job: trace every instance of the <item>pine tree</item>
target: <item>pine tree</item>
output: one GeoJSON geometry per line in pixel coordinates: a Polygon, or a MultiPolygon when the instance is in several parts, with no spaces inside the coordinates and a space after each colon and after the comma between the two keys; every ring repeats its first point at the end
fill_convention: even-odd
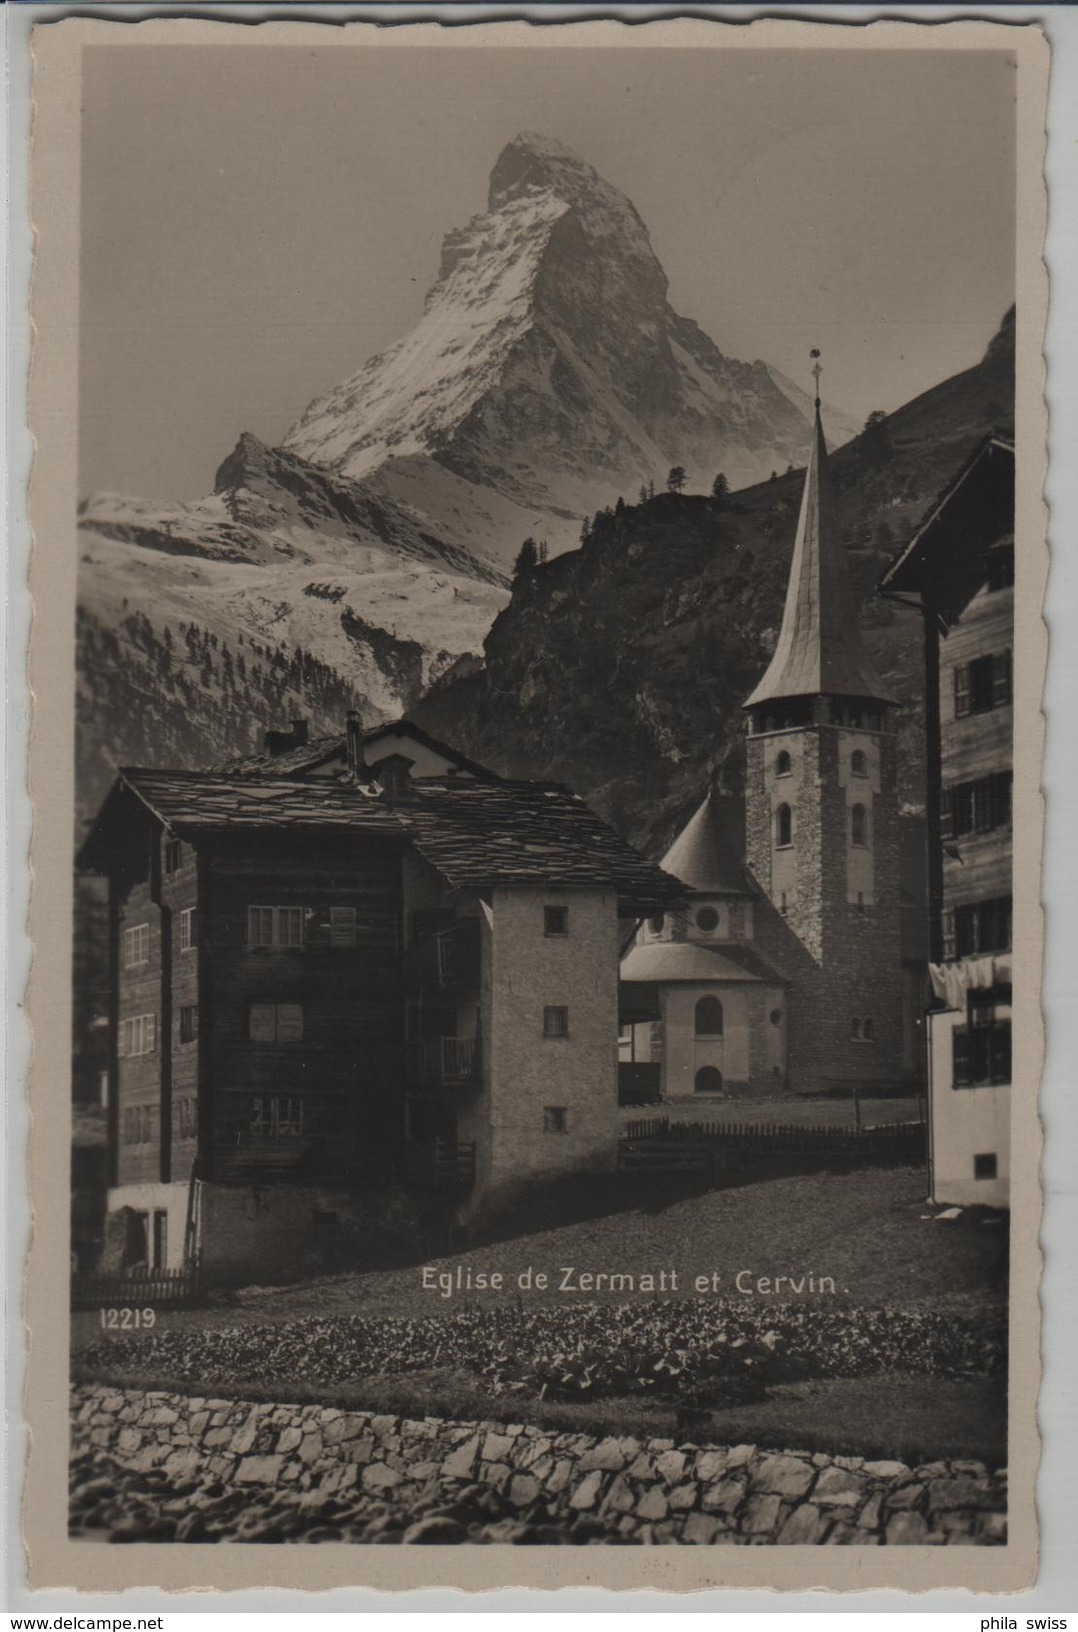
{"type": "Polygon", "coordinates": [[[538,564],[539,554],[535,540],[529,536],[524,541],[514,563],[514,579],[520,579],[533,571],[538,564]]]}
{"type": "Polygon", "coordinates": [[[667,478],[666,485],[669,492],[680,494],[684,488],[687,478],[687,474],[683,466],[675,466],[670,469],[667,478]]]}
{"type": "Polygon", "coordinates": [[[724,473],[720,472],[716,476],[712,484],[711,493],[711,498],[721,504],[726,500],[730,491],[729,483],[724,473]]]}

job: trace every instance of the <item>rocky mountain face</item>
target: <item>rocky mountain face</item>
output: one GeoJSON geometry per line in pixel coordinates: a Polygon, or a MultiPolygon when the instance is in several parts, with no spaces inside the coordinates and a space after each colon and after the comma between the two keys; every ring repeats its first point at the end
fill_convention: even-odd
{"type": "MultiPolygon", "coordinates": [[[[732,495],[724,502],[663,492],[648,502],[599,512],[586,545],[524,575],[487,637],[483,670],[435,685],[414,714],[423,724],[502,773],[563,779],[627,835],[660,854],[710,785],[737,794],[743,779],[742,703],[765,668],[777,638],[804,474],[797,471],[732,495]]],[[[874,594],[880,573],[985,433],[1013,425],[1014,335],[1012,312],[979,365],[931,389],[833,456],[830,465],[867,645],[890,689],[904,701],[898,715],[902,794],[908,810],[921,800],[921,646],[919,616],[881,600],[874,594]]]]}
{"type": "Polygon", "coordinates": [[[248,751],[265,727],[295,716],[308,716],[314,729],[336,730],[345,709],[356,708],[370,724],[407,710],[428,685],[465,656],[478,654],[492,619],[508,597],[501,574],[445,540],[436,538],[405,508],[245,435],[219,469],[214,493],[196,505],[165,507],[98,494],[79,508],[78,796],[83,817],[95,807],[120,763],[196,765],[228,759],[248,751]]]}
{"type": "MultiPolygon", "coordinates": [[[[581,516],[651,480],[661,486],[671,465],[682,464],[705,491],[720,469],[736,487],[806,456],[811,404],[766,364],[726,358],[701,329],[669,307],[666,278],[641,219],[628,199],[565,146],[544,136],[520,135],[501,152],[490,178],[488,209],[443,242],[440,275],[412,332],[309,408],[283,441],[287,451],[359,481],[378,470],[391,493],[405,492],[404,483],[438,485],[444,471],[481,490],[493,491],[534,515],[528,531],[547,538],[552,554],[576,541],[581,516]]],[[[842,437],[849,420],[832,428],[842,437]]]]}

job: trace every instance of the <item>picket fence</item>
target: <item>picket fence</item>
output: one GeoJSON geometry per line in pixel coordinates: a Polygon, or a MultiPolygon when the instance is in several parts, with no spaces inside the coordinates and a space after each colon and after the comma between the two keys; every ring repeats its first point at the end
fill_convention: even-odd
{"type": "Polygon", "coordinates": [[[193,1265],[174,1269],[133,1269],[121,1275],[109,1276],[94,1275],[73,1277],[71,1285],[72,1304],[76,1308],[100,1307],[105,1308],[137,1308],[189,1302],[198,1295],[199,1285],[198,1271],[193,1265]]]}

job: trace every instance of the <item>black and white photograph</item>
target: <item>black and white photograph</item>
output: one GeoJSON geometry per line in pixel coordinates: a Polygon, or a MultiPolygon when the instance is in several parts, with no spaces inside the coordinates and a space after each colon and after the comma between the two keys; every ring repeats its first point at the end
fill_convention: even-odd
{"type": "MultiPolygon", "coordinates": [[[[1015,359],[1040,357],[1040,292],[1025,311],[1020,276],[1038,261],[1021,170],[1020,110],[1045,68],[1037,31],[986,24],[868,30],[681,24],[507,29],[246,28],[77,24],[76,336],[66,417],[78,492],[64,522],[35,530],[38,605],[56,563],[65,774],[67,1008],[53,993],[49,1124],[70,1152],[47,1185],[69,1208],[69,1439],[64,1452],[67,1580],[212,1583],[221,1556],[249,1582],[290,1580],[298,1546],[319,1542],[333,1581],[372,1581],[396,1548],[456,1547],[398,1567],[460,1583],[493,1547],[511,1583],[540,1546],[552,1581],[585,1578],[571,1548],[693,1549],[693,1583],[733,1581],[746,1546],[758,1584],[843,1584],[842,1546],[862,1548],[849,1579],[1028,1582],[1035,1538],[1033,1393],[1018,1395],[1008,1342],[1018,1241],[1035,1251],[1038,1052],[1036,870],[1015,887],[1018,848],[1036,860],[1040,656],[1015,611],[1041,584],[1042,518],[1022,522],[1024,414],[1015,359]]],[[[593,1573],[587,1579],[647,1580],[638,1552],[593,1573]]]]}

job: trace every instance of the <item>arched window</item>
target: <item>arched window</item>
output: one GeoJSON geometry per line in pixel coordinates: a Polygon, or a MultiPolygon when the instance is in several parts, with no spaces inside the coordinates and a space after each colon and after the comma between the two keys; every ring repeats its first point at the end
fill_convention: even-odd
{"type": "Polygon", "coordinates": [[[851,1020],[850,1029],[850,1037],[855,1040],[860,1040],[862,1033],[860,1018],[855,1017],[851,1020]]]}
{"type": "Polygon", "coordinates": [[[695,921],[698,928],[705,933],[713,933],[719,926],[720,918],[716,908],[709,906],[704,906],[697,911],[695,921]]]}
{"type": "Polygon", "coordinates": [[[862,847],[867,845],[867,814],[864,804],[854,804],[851,809],[851,841],[853,845],[862,847]]]}
{"type": "Polygon", "coordinates": [[[705,996],[698,1001],[695,1008],[694,1032],[696,1037],[722,1037],[724,1032],[724,1020],[722,1004],[718,999],[712,996],[705,996]]]}
{"type": "Polygon", "coordinates": [[[649,930],[652,934],[657,936],[663,933],[666,918],[662,915],[655,915],[648,919],[648,926],[649,930]]]}
{"type": "Polygon", "coordinates": [[[851,754],[851,770],[853,775],[859,777],[868,777],[868,766],[867,757],[863,750],[857,749],[851,754]]]}
{"type": "Polygon", "coordinates": [[[791,774],[792,770],[792,761],[790,753],[785,750],[781,750],[776,758],[775,765],[775,771],[777,776],[786,776],[791,774]]]}
{"type": "Polygon", "coordinates": [[[862,1033],[864,1040],[870,1041],[874,1039],[874,1023],[872,1018],[866,1018],[863,1022],[862,1033]]]}
{"type": "Polygon", "coordinates": [[[704,1094],[721,1094],[723,1087],[723,1081],[721,1072],[713,1066],[705,1066],[696,1072],[694,1083],[694,1092],[704,1094]]]}
{"type": "Polygon", "coordinates": [[[775,816],[776,842],[776,847],[789,847],[792,843],[792,813],[789,805],[784,803],[778,806],[775,816]]]}

